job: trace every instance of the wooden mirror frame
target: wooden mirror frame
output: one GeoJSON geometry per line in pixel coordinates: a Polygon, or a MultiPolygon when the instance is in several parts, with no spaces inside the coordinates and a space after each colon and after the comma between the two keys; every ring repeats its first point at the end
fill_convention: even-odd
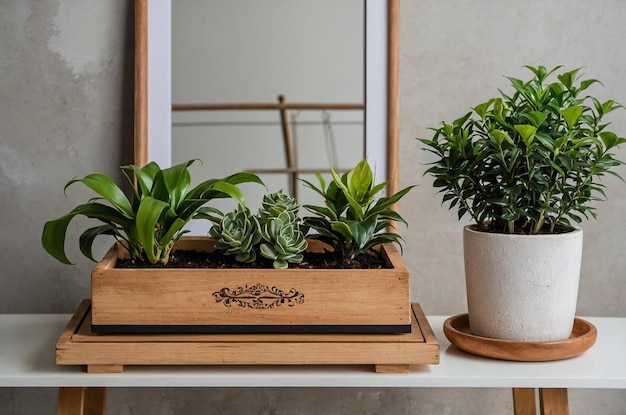
{"type": "MultiPolygon", "coordinates": [[[[171,165],[170,133],[171,129],[171,5],[170,0],[135,0],[135,55],[134,164],[142,166],[153,160],[164,166],[171,165]],[[158,48],[150,49],[150,43],[159,44],[158,48]],[[161,150],[167,157],[159,157],[157,150],[161,150]]],[[[367,154],[386,151],[386,156],[377,163],[379,178],[389,182],[388,193],[393,194],[399,190],[399,132],[398,128],[399,112],[399,0],[369,0],[365,0],[366,10],[366,89],[365,99],[366,115],[365,137],[367,154]],[[386,85],[380,87],[386,90],[386,101],[372,98],[367,92],[368,78],[372,67],[386,73],[386,85]],[[382,27],[386,24],[387,43],[368,37],[368,27],[382,27]],[[372,129],[368,124],[368,107],[371,114],[378,112],[381,116],[372,129]],[[386,55],[386,65],[380,65],[380,57],[386,55]],[[386,136],[386,140],[376,140],[375,136],[386,136]],[[382,120],[382,114],[386,114],[386,119],[382,120]]]]}

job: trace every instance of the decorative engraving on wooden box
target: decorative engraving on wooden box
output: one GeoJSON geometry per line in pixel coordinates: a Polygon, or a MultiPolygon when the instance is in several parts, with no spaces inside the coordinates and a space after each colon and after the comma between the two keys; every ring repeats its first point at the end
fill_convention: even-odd
{"type": "Polygon", "coordinates": [[[278,307],[282,305],[287,305],[291,307],[304,302],[304,294],[299,292],[293,287],[287,293],[274,286],[263,285],[259,283],[248,287],[239,287],[233,290],[226,287],[214,292],[213,295],[217,303],[222,302],[224,306],[229,307],[234,304],[243,308],[260,309],[268,309],[278,307]]]}

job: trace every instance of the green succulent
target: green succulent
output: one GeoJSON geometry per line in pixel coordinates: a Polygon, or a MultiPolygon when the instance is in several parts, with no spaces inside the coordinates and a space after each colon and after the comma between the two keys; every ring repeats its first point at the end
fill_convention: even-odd
{"type": "Polygon", "coordinates": [[[261,227],[260,231],[264,241],[260,246],[261,255],[272,260],[274,268],[283,269],[288,267],[288,263],[300,263],[303,259],[302,252],[306,250],[307,244],[305,237],[299,226],[300,219],[293,212],[287,211],[283,211],[276,217],[269,218],[261,227]]]}
{"type": "Polygon", "coordinates": [[[227,255],[235,255],[235,259],[240,262],[253,262],[256,258],[256,246],[261,239],[261,234],[259,230],[259,223],[256,217],[252,215],[247,207],[239,206],[237,209],[224,215],[209,231],[209,235],[216,239],[215,249],[221,251],[227,255]]]}
{"type": "Polygon", "coordinates": [[[152,162],[141,168],[134,165],[121,166],[122,171],[132,188],[132,202],[111,178],[103,174],[91,174],[81,179],[73,179],[66,184],[65,189],[77,182],[83,183],[98,195],[63,216],[45,223],[42,235],[42,245],[47,252],[62,263],[71,264],[65,253],[66,232],[69,224],[73,218],[80,215],[100,221],[101,225],[84,230],[79,240],[80,251],[88,258],[95,261],[92,254],[92,244],[98,235],[111,235],[128,250],[133,260],[164,264],[168,262],[171,249],[185,232],[184,227],[190,220],[207,216],[215,213],[216,209],[205,205],[212,200],[218,198],[234,198],[240,205],[244,205],[244,197],[237,184],[248,182],[263,184],[259,177],[250,173],[237,173],[222,179],[211,179],[203,182],[192,188],[190,174],[187,168],[196,160],[191,160],[169,168],[161,169],[156,163],[152,162]],[[137,186],[127,173],[133,172],[136,178],[137,186]]]}
{"type": "Polygon", "coordinates": [[[259,208],[258,215],[259,221],[262,225],[270,218],[279,216],[279,214],[286,211],[291,212],[297,216],[300,206],[294,198],[290,195],[282,192],[282,190],[270,194],[264,195],[261,208],[259,208]]]}
{"type": "Polygon", "coordinates": [[[392,226],[394,221],[406,224],[405,220],[396,212],[392,208],[413,186],[405,188],[390,197],[375,197],[387,187],[387,182],[374,185],[374,176],[368,162],[364,159],[358,163],[354,169],[341,176],[331,168],[332,180],[327,186],[322,174],[315,174],[319,182],[319,187],[305,180],[305,184],[323,197],[325,202],[325,206],[307,205],[303,207],[317,216],[304,218],[304,225],[316,231],[310,238],[321,240],[329,245],[345,259],[352,259],[378,245],[384,243],[396,243],[401,247],[401,236],[396,233],[382,230],[392,226]]]}

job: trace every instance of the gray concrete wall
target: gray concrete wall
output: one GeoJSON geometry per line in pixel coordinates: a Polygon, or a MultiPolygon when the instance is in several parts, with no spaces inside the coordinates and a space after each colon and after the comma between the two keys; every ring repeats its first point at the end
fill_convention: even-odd
{"type": "MultiPolygon", "coordinates": [[[[69,189],[67,197],[62,196],[63,185],[71,178],[99,170],[119,178],[118,165],[132,161],[132,0],[0,0],[0,227],[3,231],[0,254],[0,313],[71,312],[81,299],[89,296],[89,272],[93,264],[81,258],[75,246],[68,251],[77,264],[72,267],[56,264],[39,246],[42,224],[86,199],[87,193],[78,187],[69,189]]],[[[623,46],[626,3],[619,0],[527,2],[403,0],[401,6],[401,185],[420,184],[400,206],[407,221],[405,258],[412,271],[413,297],[429,314],[453,314],[465,311],[459,224],[454,213],[440,207],[429,178],[422,177],[425,158],[414,137],[428,134],[427,128],[466,112],[469,107],[493,95],[496,87],[506,86],[502,75],[521,76],[522,64],[585,66],[587,75],[601,79],[606,86],[599,93],[626,103],[626,50],[623,46]]],[[[108,414],[494,414],[513,413],[509,390],[473,389],[462,390],[310,389],[138,389],[111,389],[108,398],[108,414]]],[[[586,243],[579,303],[580,315],[626,316],[625,241],[622,235],[626,185],[607,178],[609,201],[598,205],[599,220],[585,223],[586,243]]],[[[0,389],[0,414],[55,414],[56,391],[49,389],[4,389],[0,389]]],[[[571,390],[571,414],[622,414],[626,412],[626,393],[619,391],[571,390]]],[[[626,124],[622,113],[613,124],[626,135],[626,124]]]]}

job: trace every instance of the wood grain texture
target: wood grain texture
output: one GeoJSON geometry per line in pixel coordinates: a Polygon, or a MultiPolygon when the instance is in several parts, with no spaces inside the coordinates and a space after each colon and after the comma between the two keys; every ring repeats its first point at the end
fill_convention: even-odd
{"type": "Polygon", "coordinates": [[[390,365],[376,364],[375,367],[375,372],[378,373],[409,373],[410,369],[410,365],[406,364],[394,365],[390,365]]]}
{"type": "Polygon", "coordinates": [[[148,158],[148,0],[135,0],[135,62],[134,81],[135,85],[134,96],[134,164],[141,167],[148,163],[148,158]]]}
{"type": "Polygon", "coordinates": [[[388,177],[388,194],[395,194],[399,189],[399,8],[399,0],[388,0],[388,69],[387,89],[388,93],[387,102],[387,122],[388,134],[387,141],[388,145],[387,149],[388,177]]]}
{"type": "Polygon", "coordinates": [[[536,415],[536,405],[535,388],[513,388],[514,415],[536,415]]]}
{"type": "Polygon", "coordinates": [[[172,111],[177,112],[206,111],[246,111],[251,110],[255,111],[264,110],[272,110],[276,111],[283,110],[363,110],[365,106],[361,103],[339,103],[307,102],[287,102],[284,100],[277,103],[263,102],[233,103],[205,103],[183,104],[172,104],[172,111]]]}
{"type": "MultiPolygon", "coordinates": [[[[376,270],[296,269],[281,270],[265,269],[127,269],[114,268],[116,261],[125,251],[116,245],[92,271],[92,324],[101,325],[337,325],[411,325],[410,282],[409,271],[394,245],[386,245],[380,248],[390,267],[376,270]],[[254,286],[275,288],[284,293],[295,292],[302,295],[302,301],[278,303],[274,306],[256,310],[250,305],[245,293],[232,303],[225,301],[220,293],[224,290],[228,296],[240,289],[254,286]]],[[[214,240],[204,237],[181,238],[177,249],[213,250],[214,240]]],[[[273,293],[261,292],[260,296],[269,297],[268,303],[273,301],[273,293]]],[[[318,244],[311,242],[311,250],[321,249],[318,244]]]]}
{"type": "Polygon", "coordinates": [[[591,323],[579,318],[575,319],[571,337],[564,340],[541,342],[521,342],[488,338],[472,335],[469,325],[467,314],[462,314],[447,319],[444,323],[444,333],[453,345],[467,352],[481,356],[504,360],[519,361],[550,361],[570,358],[582,354],[594,344],[597,337],[597,330],[591,323]]]}
{"type": "Polygon", "coordinates": [[[93,365],[88,365],[87,370],[88,373],[123,373],[123,365],[117,364],[91,364],[93,365]]]}
{"type": "Polygon", "coordinates": [[[544,415],[569,415],[568,392],[566,388],[542,388],[539,390],[541,414],[544,415]]]}
{"type": "Polygon", "coordinates": [[[439,343],[434,339],[422,335],[423,328],[432,331],[419,304],[413,304],[412,332],[404,334],[352,335],[318,335],[312,334],[290,335],[165,335],[155,336],[133,335],[100,335],[92,333],[88,330],[89,321],[86,315],[76,316],[70,321],[79,323],[69,329],[73,334],[68,341],[57,343],[57,365],[87,365],[90,372],[106,370],[107,366],[117,373],[122,365],[266,365],[370,364],[389,370],[394,368],[404,371],[408,364],[439,364],[439,343]]]}
{"type": "Polygon", "coordinates": [[[98,387],[65,387],[59,389],[57,411],[57,415],[104,415],[106,404],[106,388],[98,387]]]}
{"type": "Polygon", "coordinates": [[[106,388],[102,387],[89,387],[85,389],[84,396],[85,396],[84,403],[84,415],[105,415],[106,401],[106,388]]]}
{"type": "Polygon", "coordinates": [[[57,415],[84,415],[85,387],[68,387],[66,388],[59,388],[57,407],[57,415]]]}

